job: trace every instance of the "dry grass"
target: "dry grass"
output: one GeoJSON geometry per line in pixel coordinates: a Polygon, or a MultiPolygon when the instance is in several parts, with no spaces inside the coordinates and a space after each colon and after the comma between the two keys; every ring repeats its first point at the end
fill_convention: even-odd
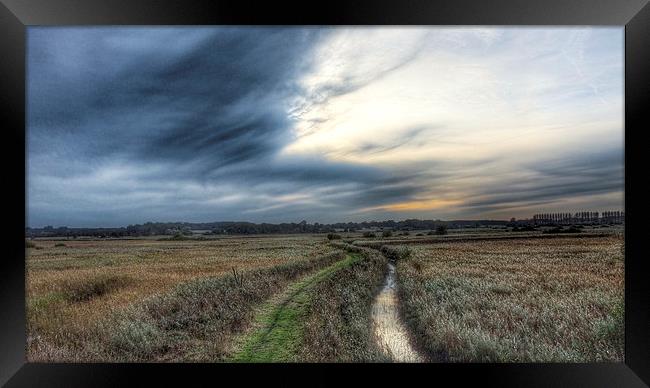
{"type": "Polygon", "coordinates": [[[41,249],[28,248],[26,268],[28,356],[28,361],[65,360],[75,359],[68,349],[91,341],[96,324],[110,315],[133,303],[154,295],[169,292],[175,285],[198,278],[221,276],[230,273],[234,267],[240,272],[256,269],[262,269],[311,258],[332,252],[333,248],[327,245],[323,237],[299,236],[275,236],[269,237],[231,238],[203,241],[157,241],[152,239],[88,241],[65,241],[65,246],[55,246],[57,241],[38,240],[34,243],[41,249]]]}
{"type": "MultiPolygon", "coordinates": [[[[562,239],[566,237],[566,233],[544,233],[540,231],[530,232],[511,232],[499,231],[490,233],[486,232],[480,233],[452,233],[445,235],[441,235],[401,236],[377,240],[370,240],[358,239],[353,241],[354,245],[378,249],[384,246],[397,245],[405,245],[422,244],[426,245],[449,242],[477,241],[484,240],[494,241],[520,240],[523,238],[548,240],[558,238],[562,239]]],[[[592,230],[580,234],[579,238],[597,238],[623,236],[619,230],[611,228],[600,230],[592,230]]]]}
{"type": "Polygon", "coordinates": [[[368,244],[384,252],[349,245],[338,240],[329,244],[324,236],[290,235],[186,241],[129,240],[73,241],[36,240],[27,244],[28,361],[211,361],[224,359],[232,349],[232,336],[247,330],[255,307],[304,275],[340,259],[335,248],[363,254],[365,259],[337,272],[336,276],[321,281],[309,292],[310,302],[304,320],[304,347],[299,356],[301,361],[386,361],[372,333],[371,306],[385,273],[387,259],[396,260],[400,309],[408,327],[430,359],[445,361],[543,362],[548,361],[621,361],[623,357],[623,241],[618,236],[543,236],[495,239],[485,235],[452,240],[437,237],[385,239],[368,244]],[[409,249],[399,246],[408,242],[409,249]]]}
{"type": "Polygon", "coordinates": [[[304,320],[304,334],[298,357],[302,362],[372,362],[388,360],[379,347],[374,336],[371,312],[373,301],[379,290],[383,281],[387,262],[386,258],[377,251],[343,244],[334,244],[362,257],[363,258],[338,271],[335,275],[320,282],[311,291],[311,296],[304,320]]]}
{"type": "Polygon", "coordinates": [[[249,328],[257,306],[304,275],[342,260],[346,256],[341,250],[306,260],[297,260],[269,268],[250,270],[240,274],[235,272],[227,276],[202,278],[181,284],[168,293],[154,296],[132,306],[108,318],[106,323],[101,324],[97,336],[84,347],[84,360],[131,362],[136,361],[189,361],[212,362],[225,360],[234,350],[234,338],[249,328]]]}
{"type": "MultiPolygon", "coordinates": [[[[282,293],[272,298],[258,311],[254,329],[241,338],[239,350],[230,360],[238,362],[300,362],[302,350],[306,350],[310,354],[318,352],[310,347],[306,349],[302,346],[304,339],[307,311],[314,298],[313,293],[313,288],[334,277],[338,277],[343,270],[353,265],[361,259],[360,255],[352,254],[347,255],[340,251],[341,259],[330,265],[290,284],[282,293]]],[[[320,326],[315,329],[320,333],[320,326]]]]}
{"type": "Polygon", "coordinates": [[[548,239],[532,239],[464,241],[412,246],[412,258],[398,262],[399,293],[406,321],[430,356],[441,361],[484,362],[551,362],[622,361],[624,352],[623,329],[624,266],[622,238],[614,236],[595,238],[568,237],[548,239]]]}

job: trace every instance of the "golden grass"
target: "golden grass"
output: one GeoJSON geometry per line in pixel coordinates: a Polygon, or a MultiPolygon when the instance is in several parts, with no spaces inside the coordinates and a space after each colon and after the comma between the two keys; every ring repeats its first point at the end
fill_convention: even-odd
{"type": "Polygon", "coordinates": [[[382,352],[373,334],[372,305],[384,278],[387,261],[379,252],[342,243],[337,243],[332,245],[345,249],[352,255],[358,255],[361,259],[338,271],[335,275],[321,281],[310,291],[310,299],[303,322],[303,339],[297,359],[303,362],[370,362],[389,361],[382,352]]]}
{"type": "Polygon", "coordinates": [[[197,278],[218,276],[229,273],[235,268],[240,271],[270,267],[294,261],[312,258],[332,251],[323,237],[299,236],[228,238],[203,241],[157,241],[152,239],[85,241],[65,240],[65,246],[55,246],[61,242],[42,240],[36,241],[37,249],[29,248],[27,253],[26,274],[28,360],[69,359],[69,355],[57,355],[61,348],[72,343],[81,343],[87,340],[94,326],[112,313],[149,296],[167,292],[180,283],[197,278]]]}
{"type": "Polygon", "coordinates": [[[467,241],[411,246],[413,258],[398,262],[400,293],[406,319],[423,346],[432,356],[444,361],[540,362],[571,361],[623,361],[623,312],[624,278],[623,242],[620,237],[610,236],[597,238],[568,237],[564,238],[467,241]]]}

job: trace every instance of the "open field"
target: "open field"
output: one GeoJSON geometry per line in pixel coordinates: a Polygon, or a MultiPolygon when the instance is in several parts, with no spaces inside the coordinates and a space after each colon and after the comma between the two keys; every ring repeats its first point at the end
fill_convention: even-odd
{"type": "Polygon", "coordinates": [[[181,284],[170,291],[135,303],[111,317],[105,324],[101,324],[96,337],[86,348],[88,357],[103,361],[111,360],[128,361],[193,361],[210,362],[226,360],[236,349],[234,338],[251,330],[251,322],[256,314],[256,308],[279,292],[296,283],[300,283],[304,277],[323,268],[335,266],[345,258],[344,252],[338,251],[305,260],[298,260],[267,268],[244,271],[243,273],[217,277],[198,278],[181,284]]]}
{"type": "Polygon", "coordinates": [[[347,245],[343,248],[355,255],[363,257],[320,283],[313,288],[304,323],[305,331],[303,342],[300,352],[300,360],[312,362],[371,362],[390,361],[390,357],[383,353],[373,332],[372,313],[372,306],[379,293],[387,267],[386,257],[376,251],[347,245]]]}
{"type": "Polygon", "coordinates": [[[234,238],[203,241],[158,241],[154,239],[85,241],[58,241],[34,240],[35,248],[27,248],[26,278],[28,331],[28,359],[32,361],[43,360],[69,360],[75,348],[84,346],[94,334],[93,329],[98,322],[133,303],[151,296],[168,292],[176,285],[198,278],[217,277],[231,273],[233,268],[240,272],[271,267],[317,257],[334,251],[322,237],[293,236],[234,238]]]}
{"type": "Polygon", "coordinates": [[[399,234],[388,237],[364,238],[362,233],[344,233],[341,239],[328,241],[325,235],[288,235],[177,240],[156,238],[89,240],[31,240],[27,252],[28,360],[33,361],[116,361],[283,362],[487,361],[508,362],[549,361],[620,361],[623,357],[623,241],[619,230],[589,231],[576,235],[497,231],[471,232],[439,236],[422,233],[399,234]]]}
{"type": "MultiPolygon", "coordinates": [[[[299,352],[303,346],[304,334],[304,320],[312,302],[312,296],[310,292],[316,285],[337,274],[343,269],[352,265],[362,259],[359,255],[349,255],[345,258],[323,269],[292,284],[275,300],[270,301],[262,310],[259,316],[258,323],[253,333],[249,334],[241,350],[233,357],[233,361],[249,362],[300,361],[299,352]]],[[[315,328],[320,331],[322,327],[315,328]]]]}
{"type": "Polygon", "coordinates": [[[624,268],[622,239],[613,235],[599,238],[567,237],[547,239],[469,240],[410,246],[412,257],[398,262],[397,271],[404,317],[422,347],[438,361],[545,362],[623,361],[623,324],[624,268]]]}

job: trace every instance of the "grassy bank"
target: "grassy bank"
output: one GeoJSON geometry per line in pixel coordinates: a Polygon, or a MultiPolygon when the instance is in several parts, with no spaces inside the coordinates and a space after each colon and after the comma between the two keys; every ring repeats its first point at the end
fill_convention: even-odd
{"type": "Polygon", "coordinates": [[[355,254],[351,254],[345,259],[337,262],[309,276],[292,284],[277,300],[269,301],[259,316],[257,324],[258,329],[248,337],[241,351],[233,357],[232,361],[247,362],[295,362],[304,361],[298,358],[300,348],[303,343],[304,335],[304,319],[309,306],[314,296],[311,290],[319,284],[348,267],[359,261],[361,257],[355,254]]]}
{"type": "MultiPolygon", "coordinates": [[[[521,232],[503,232],[493,233],[471,234],[453,234],[438,236],[412,236],[408,238],[397,237],[385,238],[379,238],[371,240],[358,239],[351,241],[357,246],[379,249],[383,246],[394,245],[413,245],[418,244],[427,245],[440,243],[453,242],[502,241],[528,239],[538,239],[542,240],[557,239],[562,239],[567,237],[565,233],[521,232]]],[[[611,231],[593,232],[583,232],[575,234],[571,237],[588,239],[593,238],[597,239],[604,238],[622,236],[619,231],[611,231]]]]}
{"type": "Polygon", "coordinates": [[[342,244],[338,246],[345,247],[350,251],[361,256],[361,259],[338,271],[335,276],[329,277],[317,284],[311,291],[311,301],[307,308],[304,320],[304,328],[303,344],[300,349],[299,360],[307,362],[349,362],[388,361],[378,347],[372,330],[371,309],[374,298],[383,281],[387,262],[386,258],[377,251],[342,244]]]}
{"type": "Polygon", "coordinates": [[[63,247],[60,241],[50,240],[27,241],[26,275],[27,345],[27,359],[34,362],[83,360],[83,355],[97,334],[95,328],[99,322],[104,322],[116,312],[152,296],[171,292],[177,285],[202,278],[230,276],[234,267],[238,273],[302,261],[327,254],[333,251],[322,235],[318,238],[308,236],[254,237],[220,239],[208,241],[157,241],[153,239],[113,240],[68,240],[63,247]]]}
{"type": "Polygon", "coordinates": [[[573,238],[465,241],[412,246],[413,253],[410,259],[398,261],[397,269],[400,299],[406,321],[420,343],[434,360],[456,362],[554,362],[623,361],[623,260],[622,239],[610,236],[598,238],[573,238]]]}
{"type": "Polygon", "coordinates": [[[121,362],[166,361],[218,361],[230,354],[233,336],[247,328],[251,321],[255,307],[302,275],[327,266],[343,258],[345,253],[341,251],[312,259],[283,264],[272,268],[253,270],[212,278],[202,278],[181,284],[168,293],[151,297],[117,312],[99,324],[82,348],[76,350],[77,357],[82,360],[121,362]]]}

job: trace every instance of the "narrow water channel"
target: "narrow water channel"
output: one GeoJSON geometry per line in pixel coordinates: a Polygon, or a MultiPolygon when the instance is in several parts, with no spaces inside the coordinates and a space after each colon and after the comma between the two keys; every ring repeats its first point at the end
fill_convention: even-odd
{"type": "Polygon", "coordinates": [[[405,325],[401,320],[398,313],[399,309],[396,287],[396,281],[395,266],[392,262],[388,262],[388,271],[384,285],[373,305],[372,312],[375,335],[378,341],[380,348],[396,362],[425,362],[424,358],[414,349],[410,342],[405,325]]]}

